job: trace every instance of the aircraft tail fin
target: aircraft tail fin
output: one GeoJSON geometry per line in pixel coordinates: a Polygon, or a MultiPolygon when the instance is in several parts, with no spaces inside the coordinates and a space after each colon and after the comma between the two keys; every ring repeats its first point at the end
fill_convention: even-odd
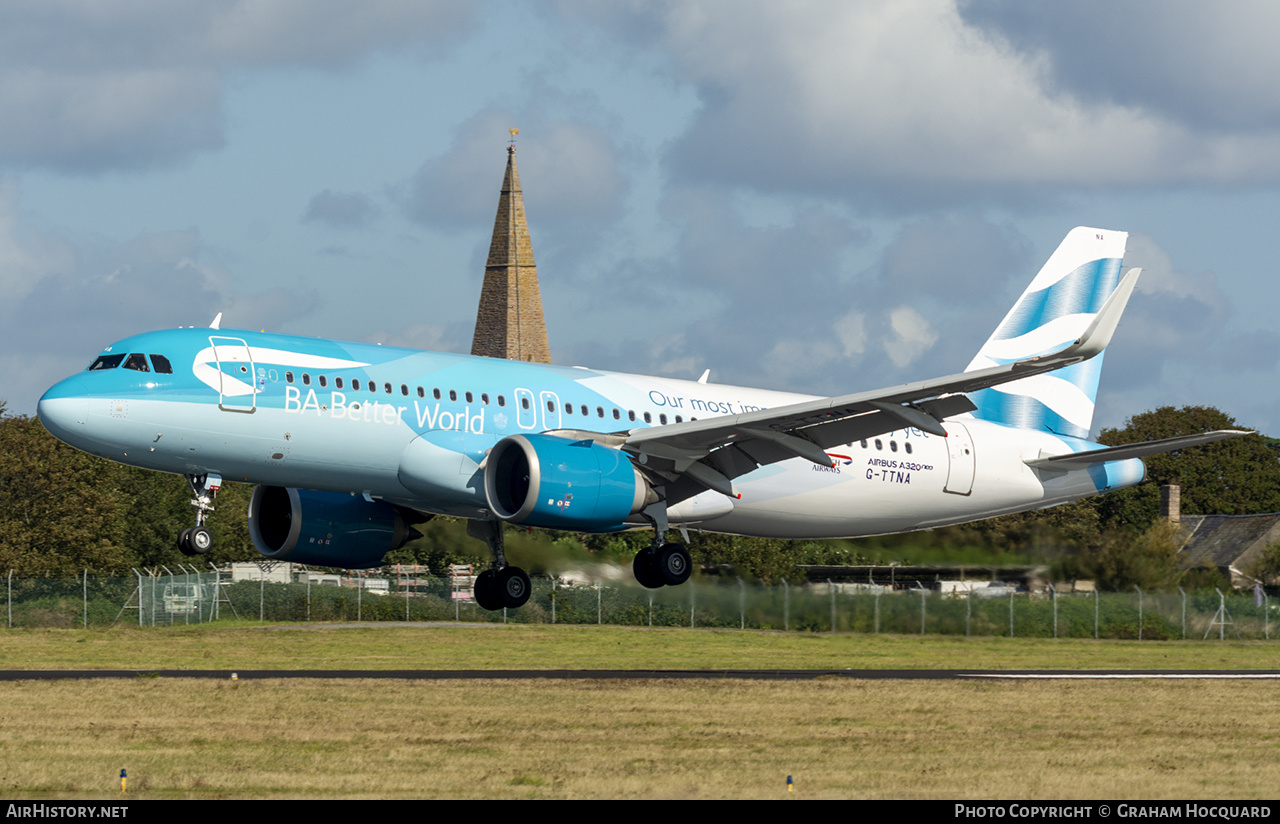
{"type": "MultiPolygon", "coordinates": [[[[1059,350],[1079,338],[1094,324],[1097,315],[1117,287],[1128,233],[1079,226],[1070,232],[965,370],[972,371],[1059,350]]],[[[973,392],[969,397],[976,405],[975,417],[1017,427],[1047,430],[1070,437],[1087,438],[1092,425],[1097,387],[1105,352],[1090,359],[1056,371],[973,392]]]]}

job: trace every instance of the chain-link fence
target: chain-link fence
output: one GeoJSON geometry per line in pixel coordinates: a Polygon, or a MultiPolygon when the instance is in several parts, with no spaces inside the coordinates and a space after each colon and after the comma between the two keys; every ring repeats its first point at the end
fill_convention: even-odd
{"type": "Polygon", "coordinates": [[[366,579],[353,579],[359,586],[339,586],[335,575],[332,581],[289,583],[269,580],[266,570],[257,580],[233,580],[229,572],[189,568],[138,571],[122,579],[85,576],[78,580],[7,577],[7,627],[103,627],[119,624],[158,626],[205,623],[221,620],[357,622],[362,621],[458,621],[712,627],[818,632],[1129,639],[1269,639],[1277,608],[1264,594],[1230,594],[1217,591],[1154,593],[1138,591],[1111,593],[1004,592],[987,598],[974,593],[943,594],[934,590],[881,588],[832,583],[762,586],[726,579],[696,579],[682,586],[648,590],[627,582],[568,586],[545,577],[535,578],[531,600],[521,609],[487,612],[474,604],[468,590],[450,579],[421,572],[391,578],[375,590],[366,579]]]}

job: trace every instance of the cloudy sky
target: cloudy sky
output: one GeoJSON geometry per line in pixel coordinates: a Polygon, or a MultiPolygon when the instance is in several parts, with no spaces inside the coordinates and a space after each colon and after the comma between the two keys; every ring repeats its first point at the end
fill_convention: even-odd
{"type": "Polygon", "coordinates": [[[240,0],[176,3],[153,0],[12,0],[0,6],[0,393],[12,412],[31,413],[42,390],[129,333],[225,318],[224,325],[467,352],[511,126],[519,128],[518,159],[556,362],[692,378],[709,366],[714,381],[827,394],[873,388],[962,370],[1033,274],[1074,225],[1131,231],[1126,263],[1147,270],[1106,360],[1095,427],[1162,405],[1214,404],[1249,426],[1280,435],[1280,279],[1275,276],[1280,190],[1279,4],[1267,2],[1054,2],[658,0],[590,2],[240,0]]]}

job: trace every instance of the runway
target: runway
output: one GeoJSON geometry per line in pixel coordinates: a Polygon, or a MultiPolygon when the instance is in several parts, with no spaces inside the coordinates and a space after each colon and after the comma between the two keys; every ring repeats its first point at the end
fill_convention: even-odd
{"type": "Polygon", "coordinates": [[[1280,679],[1280,670],[972,670],[918,669],[764,670],[568,670],[545,669],[541,670],[79,670],[0,670],[0,681],[165,678],[187,678],[243,681],[273,679],[527,680],[712,680],[716,679],[789,681],[833,679],[878,680],[1054,680],[1153,679],[1280,679]]]}

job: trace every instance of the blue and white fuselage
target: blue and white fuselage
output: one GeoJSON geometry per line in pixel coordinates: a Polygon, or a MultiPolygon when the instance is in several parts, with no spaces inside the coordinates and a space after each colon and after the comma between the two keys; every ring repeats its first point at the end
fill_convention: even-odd
{"type": "MultiPolygon", "coordinates": [[[[738,387],[245,331],[190,328],[153,332],[121,340],[101,353],[163,357],[175,367],[171,373],[101,368],[76,375],[51,388],[40,402],[40,418],[57,437],[95,455],[143,468],[186,475],[216,473],[226,480],[341,492],[380,499],[424,512],[471,518],[489,517],[481,466],[489,449],[505,436],[563,430],[618,432],[791,405],[814,397],[738,387]]],[[[955,439],[969,438],[954,457],[943,438],[909,427],[829,448],[830,467],[796,458],[761,467],[735,480],[741,499],[703,492],[697,505],[673,511],[672,523],[695,522],[715,531],[776,537],[847,537],[925,528],[1059,503],[1138,482],[1143,472],[1140,460],[1104,463],[1091,470],[1054,473],[1032,471],[1025,459],[1094,448],[1086,442],[969,419],[948,424],[955,439]]]]}

